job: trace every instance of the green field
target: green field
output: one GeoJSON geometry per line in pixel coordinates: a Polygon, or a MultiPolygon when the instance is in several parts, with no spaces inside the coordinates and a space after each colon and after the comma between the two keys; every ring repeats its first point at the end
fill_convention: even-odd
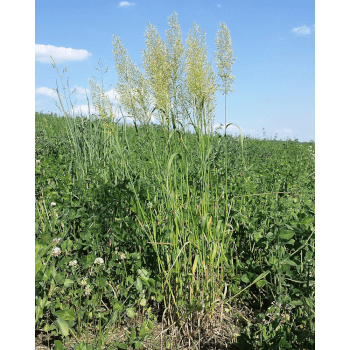
{"type": "Polygon", "coordinates": [[[163,317],[163,331],[170,327],[162,336],[163,348],[188,345],[192,349],[201,341],[201,347],[214,342],[217,333],[217,343],[236,344],[241,349],[310,349],[314,347],[314,282],[315,240],[314,217],[315,204],[314,163],[314,143],[300,143],[296,140],[279,141],[244,138],[242,155],[241,139],[215,133],[201,142],[194,133],[169,134],[156,125],[136,128],[126,124],[107,123],[86,118],[67,119],[36,112],[36,329],[38,339],[51,334],[50,342],[72,343],[76,339],[94,341],[92,348],[118,349],[124,346],[150,348],[152,343],[160,349],[163,317]],[[225,142],[227,142],[227,174],[225,170],[225,142]],[[94,264],[96,258],[103,258],[103,265],[94,264]]]}
{"type": "Polygon", "coordinates": [[[234,61],[229,31],[223,22],[216,38],[217,51],[215,57],[218,75],[207,58],[205,35],[195,23],[187,40],[187,49],[182,45],[180,27],[175,13],[170,17],[166,43],[162,41],[155,27],[149,25],[146,31],[146,48],[143,52],[143,72],[131,61],[119,37],[113,40],[118,82],[114,90],[118,96],[119,110],[115,109],[103,87],[103,67],[100,63],[101,84],[94,78],[89,82],[93,101],[87,117],[75,115],[68,85],[61,94],[57,86],[58,105],[63,116],[36,113],[35,255],[36,301],[35,313],[36,343],[60,350],[133,349],[315,349],[315,143],[301,143],[296,140],[258,139],[227,134],[226,97],[233,87],[232,65],[234,61]],[[216,94],[219,90],[225,95],[225,130],[214,130],[216,94]]]}

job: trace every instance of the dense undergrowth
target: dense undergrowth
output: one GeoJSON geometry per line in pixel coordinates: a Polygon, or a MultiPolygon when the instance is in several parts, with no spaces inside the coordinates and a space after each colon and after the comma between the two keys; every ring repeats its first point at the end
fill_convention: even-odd
{"type": "Polygon", "coordinates": [[[234,344],[240,349],[313,349],[315,336],[315,226],[314,143],[300,143],[296,140],[283,141],[245,137],[243,151],[240,138],[214,133],[200,140],[195,133],[170,131],[153,124],[138,127],[82,117],[66,118],[36,112],[36,171],[35,199],[36,243],[36,337],[47,336],[49,345],[55,343],[56,348],[88,349],[149,348],[183,348],[185,343],[193,349],[200,345],[203,350],[215,338],[217,343],[234,344]],[[156,326],[162,325],[163,333],[157,337],[156,326]]]}

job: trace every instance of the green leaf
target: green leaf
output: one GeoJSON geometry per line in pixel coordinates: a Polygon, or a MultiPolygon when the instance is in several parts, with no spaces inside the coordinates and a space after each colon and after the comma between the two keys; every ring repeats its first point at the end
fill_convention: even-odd
{"type": "Polygon", "coordinates": [[[302,225],[307,226],[314,222],[314,216],[306,216],[301,222],[302,225]]]}
{"type": "Polygon", "coordinates": [[[135,341],[134,345],[135,349],[137,349],[141,347],[142,345],[143,344],[139,341],[135,341]]]}
{"type": "Polygon", "coordinates": [[[282,337],[279,342],[279,346],[282,347],[284,348],[282,349],[291,349],[292,347],[286,340],[284,337],[282,337]]]}
{"type": "Polygon", "coordinates": [[[128,345],[124,343],[118,343],[117,346],[119,349],[127,349],[128,347],[128,345]]]}
{"type": "Polygon", "coordinates": [[[39,259],[37,262],[36,260],[35,267],[35,276],[37,273],[40,269],[42,265],[42,263],[39,259]]]}
{"type": "Polygon", "coordinates": [[[147,327],[152,330],[153,328],[153,322],[150,320],[148,320],[147,327]]]}
{"type": "Polygon", "coordinates": [[[279,234],[279,236],[281,239],[288,240],[292,237],[294,236],[295,232],[294,232],[290,230],[281,230],[279,234]]]}
{"type": "Polygon", "coordinates": [[[127,276],[126,281],[127,285],[129,282],[129,286],[130,285],[134,283],[133,278],[132,276],[127,276]]]}
{"type": "Polygon", "coordinates": [[[56,315],[62,318],[63,320],[68,321],[74,321],[76,317],[75,312],[71,309],[67,309],[69,310],[60,310],[56,311],[56,315]]]}
{"type": "Polygon", "coordinates": [[[293,306],[303,305],[302,301],[298,300],[294,300],[289,303],[292,307],[293,306]]]}
{"type": "Polygon", "coordinates": [[[148,282],[153,288],[155,285],[155,280],[151,278],[150,279],[149,277],[148,282]]]}
{"type": "Polygon", "coordinates": [[[68,336],[69,332],[69,328],[68,324],[65,320],[58,316],[55,322],[55,323],[58,327],[60,332],[63,336],[68,336]]]}
{"type": "Polygon", "coordinates": [[[268,282],[265,280],[261,280],[257,282],[256,285],[259,289],[263,287],[268,282]]]}
{"type": "Polygon", "coordinates": [[[272,239],[274,235],[272,232],[268,232],[270,233],[267,233],[266,238],[268,239],[272,239]]]}
{"type": "Polygon", "coordinates": [[[113,304],[113,311],[119,310],[121,308],[121,304],[117,301],[113,304]]]}
{"type": "Polygon", "coordinates": [[[307,339],[309,335],[309,331],[308,330],[304,330],[298,334],[297,339],[298,343],[301,343],[307,339]]]}
{"type": "Polygon", "coordinates": [[[297,266],[297,265],[294,261],[287,259],[283,261],[285,262],[284,263],[291,266],[297,266]]]}
{"type": "Polygon", "coordinates": [[[132,308],[128,308],[126,311],[127,316],[130,318],[134,318],[135,316],[135,312],[132,308]]]}
{"type": "Polygon", "coordinates": [[[269,260],[269,264],[271,265],[275,265],[278,264],[279,260],[276,256],[270,256],[269,260]]]}
{"type": "Polygon", "coordinates": [[[146,320],[145,323],[144,321],[140,330],[140,334],[139,332],[140,337],[144,337],[146,334],[146,320]]]}
{"type": "Polygon", "coordinates": [[[74,284],[74,281],[69,279],[65,279],[64,283],[64,287],[68,288],[69,287],[74,284]]]}
{"type": "Polygon", "coordinates": [[[136,284],[136,288],[141,294],[142,290],[142,282],[140,278],[138,277],[137,276],[136,284]]]}
{"type": "Polygon", "coordinates": [[[129,340],[132,341],[136,339],[136,335],[135,328],[133,325],[130,330],[129,340]]]}
{"type": "Polygon", "coordinates": [[[60,340],[56,340],[54,341],[55,347],[55,349],[57,350],[61,350],[65,349],[63,348],[63,344],[60,340]]]}
{"type": "Polygon", "coordinates": [[[56,283],[60,285],[63,285],[65,281],[65,277],[61,274],[57,273],[55,274],[57,275],[53,276],[56,283]]]}
{"type": "Polygon", "coordinates": [[[38,258],[38,254],[41,248],[41,245],[37,242],[35,242],[35,258],[38,258]]]}
{"type": "Polygon", "coordinates": [[[242,281],[246,283],[249,283],[250,281],[247,275],[248,274],[244,274],[241,278],[242,281]]]}
{"type": "Polygon", "coordinates": [[[262,238],[263,238],[263,234],[260,232],[255,232],[254,235],[254,239],[256,243],[262,238]]]}
{"type": "Polygon", "coordinates": [[[306,303],[310,308],[314,308],[314,304],[312,300],[309,298],[305,298],[306,303]]]}
{"type": "Polygon", "coordinates": [[[97,282],[98,282],[98,286],[101,288],[103,288],[106,284],[106,278],[104,277],[100,277],[97,282]]]}
{"type": "Polygon", "coordinates": [[[143,279],[147,281],[149,278],[149,272],[148,274],[147,270],[143,269],[138,269],[137,272],[138,272],[138,276],[143,279]]]}

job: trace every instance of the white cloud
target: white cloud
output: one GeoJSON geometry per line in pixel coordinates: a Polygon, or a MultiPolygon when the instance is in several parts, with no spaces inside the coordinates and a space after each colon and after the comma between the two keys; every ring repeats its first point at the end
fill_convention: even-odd
{"type": "Polygon", "coordinates": [[[51,45],[47,45],[35,44],[35,57],[36,61],[43,63],[53,63],[50,57],[51,54],[56,63],[60,63],[70,61],[81,61],[87,58],[92,55],[92,54],[85,50],[81,49],[75,49],[62,47],[58,47],[51,45]]]}
{"type": "Polygon", "coordinates": [[[311,33],[311,29],[308,27],[304,25],[305,26],[297,27],[292,29],[292,32],[294,32],[299,35],[309,35],[311,33]]]}
{"type": "Polygon", "coordinates": [[[220,4],[217,5],[220,9],[221,5],[220,4]]]}
{"type": "Polygon", "coordinates": [[[126,7],[133,6],[136,4],[134,3],[130,3],[126,1],[121,1],[123,2],[120,2],[118,7],[126,7]]]}
{"type": "Polygon", "coordinates": [[[54,89],[46,87],[40,87],[36,89],[35,88],[35,93],[45,95],[50,97],[55,98],[57,97],[57,93],[54,89]]]}

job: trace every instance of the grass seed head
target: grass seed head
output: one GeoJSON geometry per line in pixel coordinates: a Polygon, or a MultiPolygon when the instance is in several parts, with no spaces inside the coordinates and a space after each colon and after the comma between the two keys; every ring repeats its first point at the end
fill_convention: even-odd
{"type": "Polygon", "coordinates": [[[215,59],[218,70],[218,74],[222,82],[220,86],[219,90],[226,94],[230,91],[234,91],[231,86],[234,82],[235,78],[232,74],[232,65],[234,64],[235,60],[233,56],[233,51],[231,47],[231,40],[230,33],[224,22],[220,24],[220,28],[215,39],[217,50],[214,55],[215,55],[215,59]]]}

